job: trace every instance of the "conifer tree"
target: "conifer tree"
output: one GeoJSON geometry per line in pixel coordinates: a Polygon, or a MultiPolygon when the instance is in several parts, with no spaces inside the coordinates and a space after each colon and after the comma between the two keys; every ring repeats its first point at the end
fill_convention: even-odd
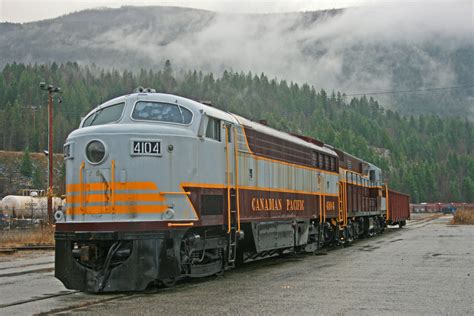
{"type": "Polygon", "coordinates": [[[20,173],[25,176],[30,177],[31,177],[33,170],[33,166],[30,155],[28,146],[26,147],[23,153],[22,159],[20,167],[20,173]]]}

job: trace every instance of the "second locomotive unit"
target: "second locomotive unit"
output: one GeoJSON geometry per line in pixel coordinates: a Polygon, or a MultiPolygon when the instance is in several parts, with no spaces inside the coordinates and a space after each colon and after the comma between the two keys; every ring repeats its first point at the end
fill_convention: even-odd
{"type": "Polygon", "coordinates": [[[65,212],[57,212],[55,274],[68,288],[92,292],[144,290],[150,283],[158,282],[169,286],[181,278],[213,275],[233,267],[239,262],[290,251],[313,252],[326,244],[349,242],[362,235],[371,235],[382,230],[386,224],[403,224],[407,216],[396,216],[397,210],[391,210],[389,201],[393,196],[397,208],[408,209],[408,197],[389,190],[383,185],[381,168],[311,138],[288,134],[213,107],[178,96],[158,93],[149,90],[116,98],[97,107],[83,119],[79,128],[70,134],[65,145],[67,205],[65,212]]]}

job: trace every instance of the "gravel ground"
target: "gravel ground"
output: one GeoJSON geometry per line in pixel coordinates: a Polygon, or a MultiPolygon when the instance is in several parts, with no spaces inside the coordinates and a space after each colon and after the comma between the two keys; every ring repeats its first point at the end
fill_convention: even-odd
{"type": "Polygon", "coordinates": [[[389,314],[437,315],[456,314],[463,315],[474,314],[473,300],[474,294],[474,226],[464,226],[446,225],[452,217],[447,216],[427,222],[415,223],[401,230],[394,230],[381,236],[361,241],[350,247],[328,251],[328,255],[274,258],[248,264],[223,276],[179,284],[173,289],[161,290],[156,293],[131,297],[74,310],[77,314],[121,314],[200,315],[229,314],[248,315],[263,314],[282,315],[295,314],[299,315],[332,314],[382,315],[389,314]]]}
{"type": "Polygon", "coordinates": [[[391,229],[382,235],[359,241],[349,247],[330,250],[326,255],[306,255],[267,259],[247,264],[222,276],[182,282],[172,289],[159,290],[152,293],[96,295],[66,291],[59,281],[54,278],[52,272],[33,271],[51,261],[51,252],[46,252],[39,256],[15,258],[11,257],[0,260],[0,269],[7,277],[0,277],[0,315],[26,315],[40,313],[62,312],[84,315],[111,314],[118,315],[269,315],[313,315],[317,314],[356,315],[384,315],[388,314],[405,315],[474,315],[474,226],[447,225],[452,216],[444,216],[439,218],[421,219],[411,222],[403,229],[391,229]],[[20,275],[8,273],[12,269],[32,270],[20,275]]]}

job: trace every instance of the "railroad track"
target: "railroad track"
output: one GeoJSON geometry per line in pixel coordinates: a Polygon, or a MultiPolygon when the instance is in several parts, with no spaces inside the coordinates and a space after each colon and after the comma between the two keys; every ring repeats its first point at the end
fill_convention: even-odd
{"type": "MultiPolygon", "coordinates": [[[[100,298],[96,300],[92,301],[79,302],[75,304],[65,307],[53,309],[43,313],[40,313],[40,315],[47,315],[67,312],[82,308],[105,303],[125,298],[135,297],[143,295],[144,294],[115,294],[115,296],[106,298],[100,298]]],[[[70,293],[73,294],[77,294],[75,293],[70,293]]]]}
{"type": "Polygon", "coordinates": [[[31,309],[32,314],[39,315],[47,315],[67,312],[82,308],[105,303],[125,298],[136,297],[146,295],[146,293],[127,293],[103,295],[92,294],[88,294],[78,291],[63,290],[54,293],[44,294],[40,296],[4,304],[0,304],[0,314],[10,314],[11,310],[15,315],[14,309],[17,307],[23,310],[28,310],[28,305],[39,304],[43,303],[42,306],[49,306],[41,311],[41,308],[37,309],[33,307],[31,309]],[[50,309],[48,308],[51,307],[61,305],[60,297],[70,296],[72,297],[68,300],[74,303],[63,306],[50,309]]]}
{"type": "Polygon", "coordinates": [[[19,305],[25,304],[42,300],[44,300],[56,297],[74,294],[74,293],[78,293],[80,291],[61,291],[57,293],[48,294],[44,294],[43,296],[31,298],[29,299],[21,300],[10,303],[4,304],[0,304],[0,310],[4,308],[19,305]]]}
{"type": "MultiPolygon", "coordinates": [[[[129,300],[150,295],[157,292],[154,288],[150,291],[134,293],[104,293],[99,295],[70,290],[65,290],[62,286],[58,287],[52,283],[49,283],[54,286],[44,288],[50,289],[50,294],[44,290],[26,299],[15,298],[8,302],[0,303],[0,314],[36,314],[45,315],[61,313],[65,313],[115,301],[125,299],[129,300]]],[[[241,269],[237,269],[231,273],[245,273],[245,270],[252,269],[259,267],[271,266],[281,261],[269,260],[260,260],[255,262],[244,265],[241,269]]],[[[17,268],[31,268],[27,271],[16,274],[19,276],[25,273],[31,273],[32,277],[38,273],[43,273],[48,271],[37,270],[42,264],[53,263],[48,257],[42,263],[20,264],[17,268]]],[[[384,235],[391,237],[382,240],[377,238],[370,240],[376,244],[382,242],[395,242],[399,240],[397,235],[403,231],[396,228],[388,228],[384,235]]],[[[189,282],[178,282],[175,288],[170,290],[175,291],[187,286],[195,282],[207,282],[215,277],[209,277],[202,280],[189,280],[189,282]]],[[[287,261],[301,260],[307,255],[297,256],[285,256],[280,259],[287,261]]],[[[354,244],[355,248],[365,248],[361,250],[370,251],[369,246],[360,245],[359,241],[354,244]]],[[[13,277],[11,278],[0,278],[7,282],[15,281],[17,279],[13,277]]],[[[325,251],[332,251],[341,247],[327,248],[325,251]]],[[[431,218],[426,221],[433,220],[431,218]]],[[[0,271],[4,272],[8,273],[8,271],[0,271]]],[[[22,281],[30,283],[30,281],[22,281]]]]}
{"type": "Polygon", "coordinates": [[[55,245],[28,245],[28,246],[8,247],[0,247],[0,253],[13,253],[18,251],[29,250],[54,250],[55,245]]]}

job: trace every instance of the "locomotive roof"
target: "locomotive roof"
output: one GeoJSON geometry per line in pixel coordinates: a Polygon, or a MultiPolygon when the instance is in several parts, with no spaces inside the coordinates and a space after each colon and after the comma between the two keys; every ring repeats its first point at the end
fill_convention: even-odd
{"type": "Polygon", "coordinates": [[[263,133],[270,135],[307,147],[332,155],[337,156],[337,153],[329,148],[316,145],[289,134],[256,122],[250,120],[240,116],[220,109],[213,106],[208,105],[186,98],[170,94],[152,93],[151,92],[150,97],[155,96],[159,96],[162,101],[174,102],[175,100],[186,106],[195,110],[196,111],[202,111],[208,115],[216,118],[225,120],[233,123],[237,123],[263,133]]]}
{"type": "Polygon", "coordinates": [[[159,101],[163,102],[178,103],[187,107],[196,112],[206,113],[206,115],[230,122],[248,127],[265,134],[272,135],[284,140],[323,152],[335,156],[339,155],[333,150],[324,146],[320,146],[292,135],[253,121],[235,114],[186,98],[170,94],[158,93],[140,92],[121,96],[107,101],[97,107],[89,113],[101,108],[120,102],[124,101],[129,97],[137,97],[137,99],[141,99],[159,101]]]}
{"type": "Polygon", "coordinates": [[[241,125],[251,128],[262,133],[274,136],[306,147],[312,148],[320,152],[323,152],[332,155],[337,156],[336,152],[326,147],[319,146],[315,144],[309,142],[292,135],[267,126],[247,119],[238,115],[233,114],[241,125]]]}

